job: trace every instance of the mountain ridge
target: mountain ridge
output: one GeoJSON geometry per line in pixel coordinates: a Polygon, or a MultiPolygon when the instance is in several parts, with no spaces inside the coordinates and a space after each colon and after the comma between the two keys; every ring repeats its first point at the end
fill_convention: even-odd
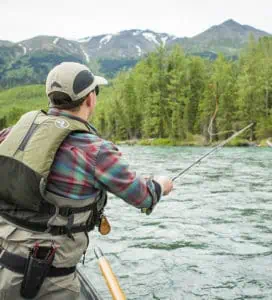
{"type": "Polygon", "coordinates": [[[179,37],[165,33],[161,33],[146,29],[147,30],[134,29],[124,30],[117,33],[113,33],[101,34],[93,36],[88,36],[74,40],[69,39],[57,36],[40,35],[15,43],[8,41],[0,41],[0,46],[15,47],[21,47],[23,56],[32,51],[42,50],[57,51],[63,50],[68,53],[76,56],[84,61],[89,62],[90,58],[138,58],[145,55],[149,52],[154,50],[158,45],[169,46],[176,44],[180,44],[185,50],[190,52],[210,50],[212,52],[217,52],[222,51],[224,54],[231,55],[238,52],[248,40],[250,32],[256,38],[264,36],[271,36],[271,34],[262,30],[253,27],[248,25],[242,25],[231,18],[218,25],[215,25],[200,33],[192,37],[179,37]]]}
{"type": "MultiPolygon", "coordinates": [[[[272,34],[267,31],[262,30],[249,25],[243,24],[240,23],[231,18],[217,25],[214,25],[206,29],[202,32],[195,35],[191,37],[185,36],[179,36],[181,37],[171,34],[166,33],[168,32],[159,32],[159,34],[165,34],[178,38],[192,39],[201,34],[214,27],[217,27],[223,25],[227,25],[229,26],[235,24],[233,25],[239,26],[246,27],[250,29],[260,31],[265,34],[272,35],[272,34]]],[[[86,37],[73,39],[67,37],[61,36],[54,36],[67,40],[80,42],[80,40],[88,39],[90,38],[108,35],[118,35],[123,32],[130,31],[140,31],[144,32],[147,31],[156,32],[152,30],[147,28],[145,29],[141,29],[134,28],[130,29],[125,29],[118,32],[112,33],[109,32],[105,33],[101,33],[97,35],[89,36],[84,36],[86,37]]],[[[51,37],[51,35],[39,34],[41,35],[34,36],[31,38],[20,40],[22,41],[15,42],[7,40],[0,40],[0,42],[6,42],[10,44],[18,44],[24,41],[26,41],[34,38],[43,36],[44,37],[51,37]]]]}
{"type": "Polygon", "coordinates": [[[48,71],[55,65],[66,60],[74,61],[87,64],[95,71],[110,76],[112,76],[121,69],[133,67],[140,59],[146,56],[149,52],[154,51],[160,46],[170,48],[176,45],[180,45],[186,53],[214,59],[220,51],[227,56],[237,56],[241,50],[247,43],[251,34],[256,39],[265,36],[272,36],[271,34],[248,25],[242,25],[232,19],[229,19],[219,25],[215,25],[200,33],[190,38],[186,37],[179,37],[165,33],[160,33],[149,30],[134,29],[124,30],[114,34],[102,34],[94,36],[89,36],[75,40],[67,39],[63,37],[56,36],[40,35],[15,43],[8,41],[0,41],[0,85],[3,87],[29,83],[39,83],[43,82],[48,71]]]}

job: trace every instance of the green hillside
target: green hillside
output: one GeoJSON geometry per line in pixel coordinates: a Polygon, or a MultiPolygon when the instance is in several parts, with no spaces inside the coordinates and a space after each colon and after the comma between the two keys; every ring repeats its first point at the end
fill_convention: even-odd
{"type": "Polygon", "coordinates": [[[25,112],[32,110],[41,109],[41,108],[46,109],[48,101],[45,93],[45,89],[44,85],[32,85],[28,86],[22,86],[13,88],[8,90],[4,90],[0,91],[0,128],[8,126],[12,124],[25,112]]]}
{"type": "MultiPolygon", "coordinates": [[[[163,47],[152,53],[142,60],[130,71],[119,73],[107,88],[102,88],[98,100],[95,115],[92,122],[103,136],[115,140],[160,139],[160,143],[175,144],[210,144],[227,138],[236,131],[252,123],[255,124],[241,138],[246,139],[239,144],[260,143],[272,136],[272,38],[265,37],[256,42],[252,39],[237,61],[229,60],[222,54],[212,61],[198,57],[187,55],[179,45],[169,51],[163,47]]],[[[47,102],[44,85],[33,85],[14,88],[0,92],[0,128],[8,126],[17,121],[21,114],[27,111],[47,108],[47,102]]]]}

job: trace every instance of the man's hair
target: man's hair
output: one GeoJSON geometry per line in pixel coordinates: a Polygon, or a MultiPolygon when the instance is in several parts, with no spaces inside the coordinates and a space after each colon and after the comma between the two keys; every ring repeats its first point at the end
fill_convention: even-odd
{"type": "Polygon", "coordinates": [[[79,111],[80,109],[81,104],[83,103],[88,96],[90,94],[88,94],[82,98],[75,101],[72,101],[72,100],[69,95],[63,92],[60,92],[57,91],[53,92],[48,95],[50,99],[51,103],[51,107],[53,107],[61,109],[65,109],[73,111],[79,111]]]}

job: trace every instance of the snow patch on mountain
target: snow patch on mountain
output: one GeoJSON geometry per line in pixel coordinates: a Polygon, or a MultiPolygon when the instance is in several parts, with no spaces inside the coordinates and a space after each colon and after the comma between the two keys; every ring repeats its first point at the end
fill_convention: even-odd
{"type": "Polygon", "coordinates": [[[142,54],[142,49],[139,47],[141,46],[135,45],[136,49],[137,47],[138,52],[138,56],[141,56],[142,54]]]}
{"type": "Polygon", "coordinates": [[[59,41],[59,37],[58,37],[54,39],[53,43],[56,45],[58,42],[59,41]]]}
{"type": "Polygon", "coordinates": [[[85,51],[83,48],[84,47],[80,47],[82,51],[82,52],[84,55],[87,62],[91,61],[90,60],[89,56],[85,51]]]}
{"type": "Polygon", "coordinates": [[[21,44],[18,45],[23,48],[24,53],[23,54],[24,56],[27,52],[27,48],[21,44]]]}
{"type": "Polygon", "coordinates": [[[137,36],[137,35],[141,34],[142,31],[138,30],[133,32],[133,36],[137,36]]]}
{"type": "Polygon", "coordinates": [[[163,45],[164,47],[166,43],[166,41],[167,41],[169,37],[167,36],[165,36],[161,38],[163,45]]]}
{"type": "Polygon", "coordinates": [[[112,39],[112,35],[110,34],[108,35],[107,35],[100,40],[100,44],[104,44],[105,45],[112,39]]]}
{"type": "Polygon", "coordinates": [[[80,43],[86,43],[90,42],[93,37],[84,37],[86,38],[82,38],[78,40],[76,40],[80,43]]]}
{"type": "Polygon", "coordinates": [[[156,35],[150,32],[144,32],[143,35],[147,40],[154,43],[159,45],[160,43],[157,41],[156,36],[156,35]]]}

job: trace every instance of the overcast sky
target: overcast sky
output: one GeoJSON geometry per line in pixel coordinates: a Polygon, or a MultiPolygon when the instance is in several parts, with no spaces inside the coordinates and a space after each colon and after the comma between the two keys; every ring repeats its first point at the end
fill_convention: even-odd
{"type": "Polygon", "coordinates": [[[194,0],[134,0],[72,0],[0,0],[0,40],[8,40],[16,42],[39,35],[51,35],[74,39],[108,33],[116,33],[123,30],[132,29],[150,29],[157,32],[164,32],[180,37],[186,36],[190,37],[202,32],[211,26],[219,24],[231,18],[240,23],[250,25],[259,29],[272,33],[272,0],[194,0]]]}

